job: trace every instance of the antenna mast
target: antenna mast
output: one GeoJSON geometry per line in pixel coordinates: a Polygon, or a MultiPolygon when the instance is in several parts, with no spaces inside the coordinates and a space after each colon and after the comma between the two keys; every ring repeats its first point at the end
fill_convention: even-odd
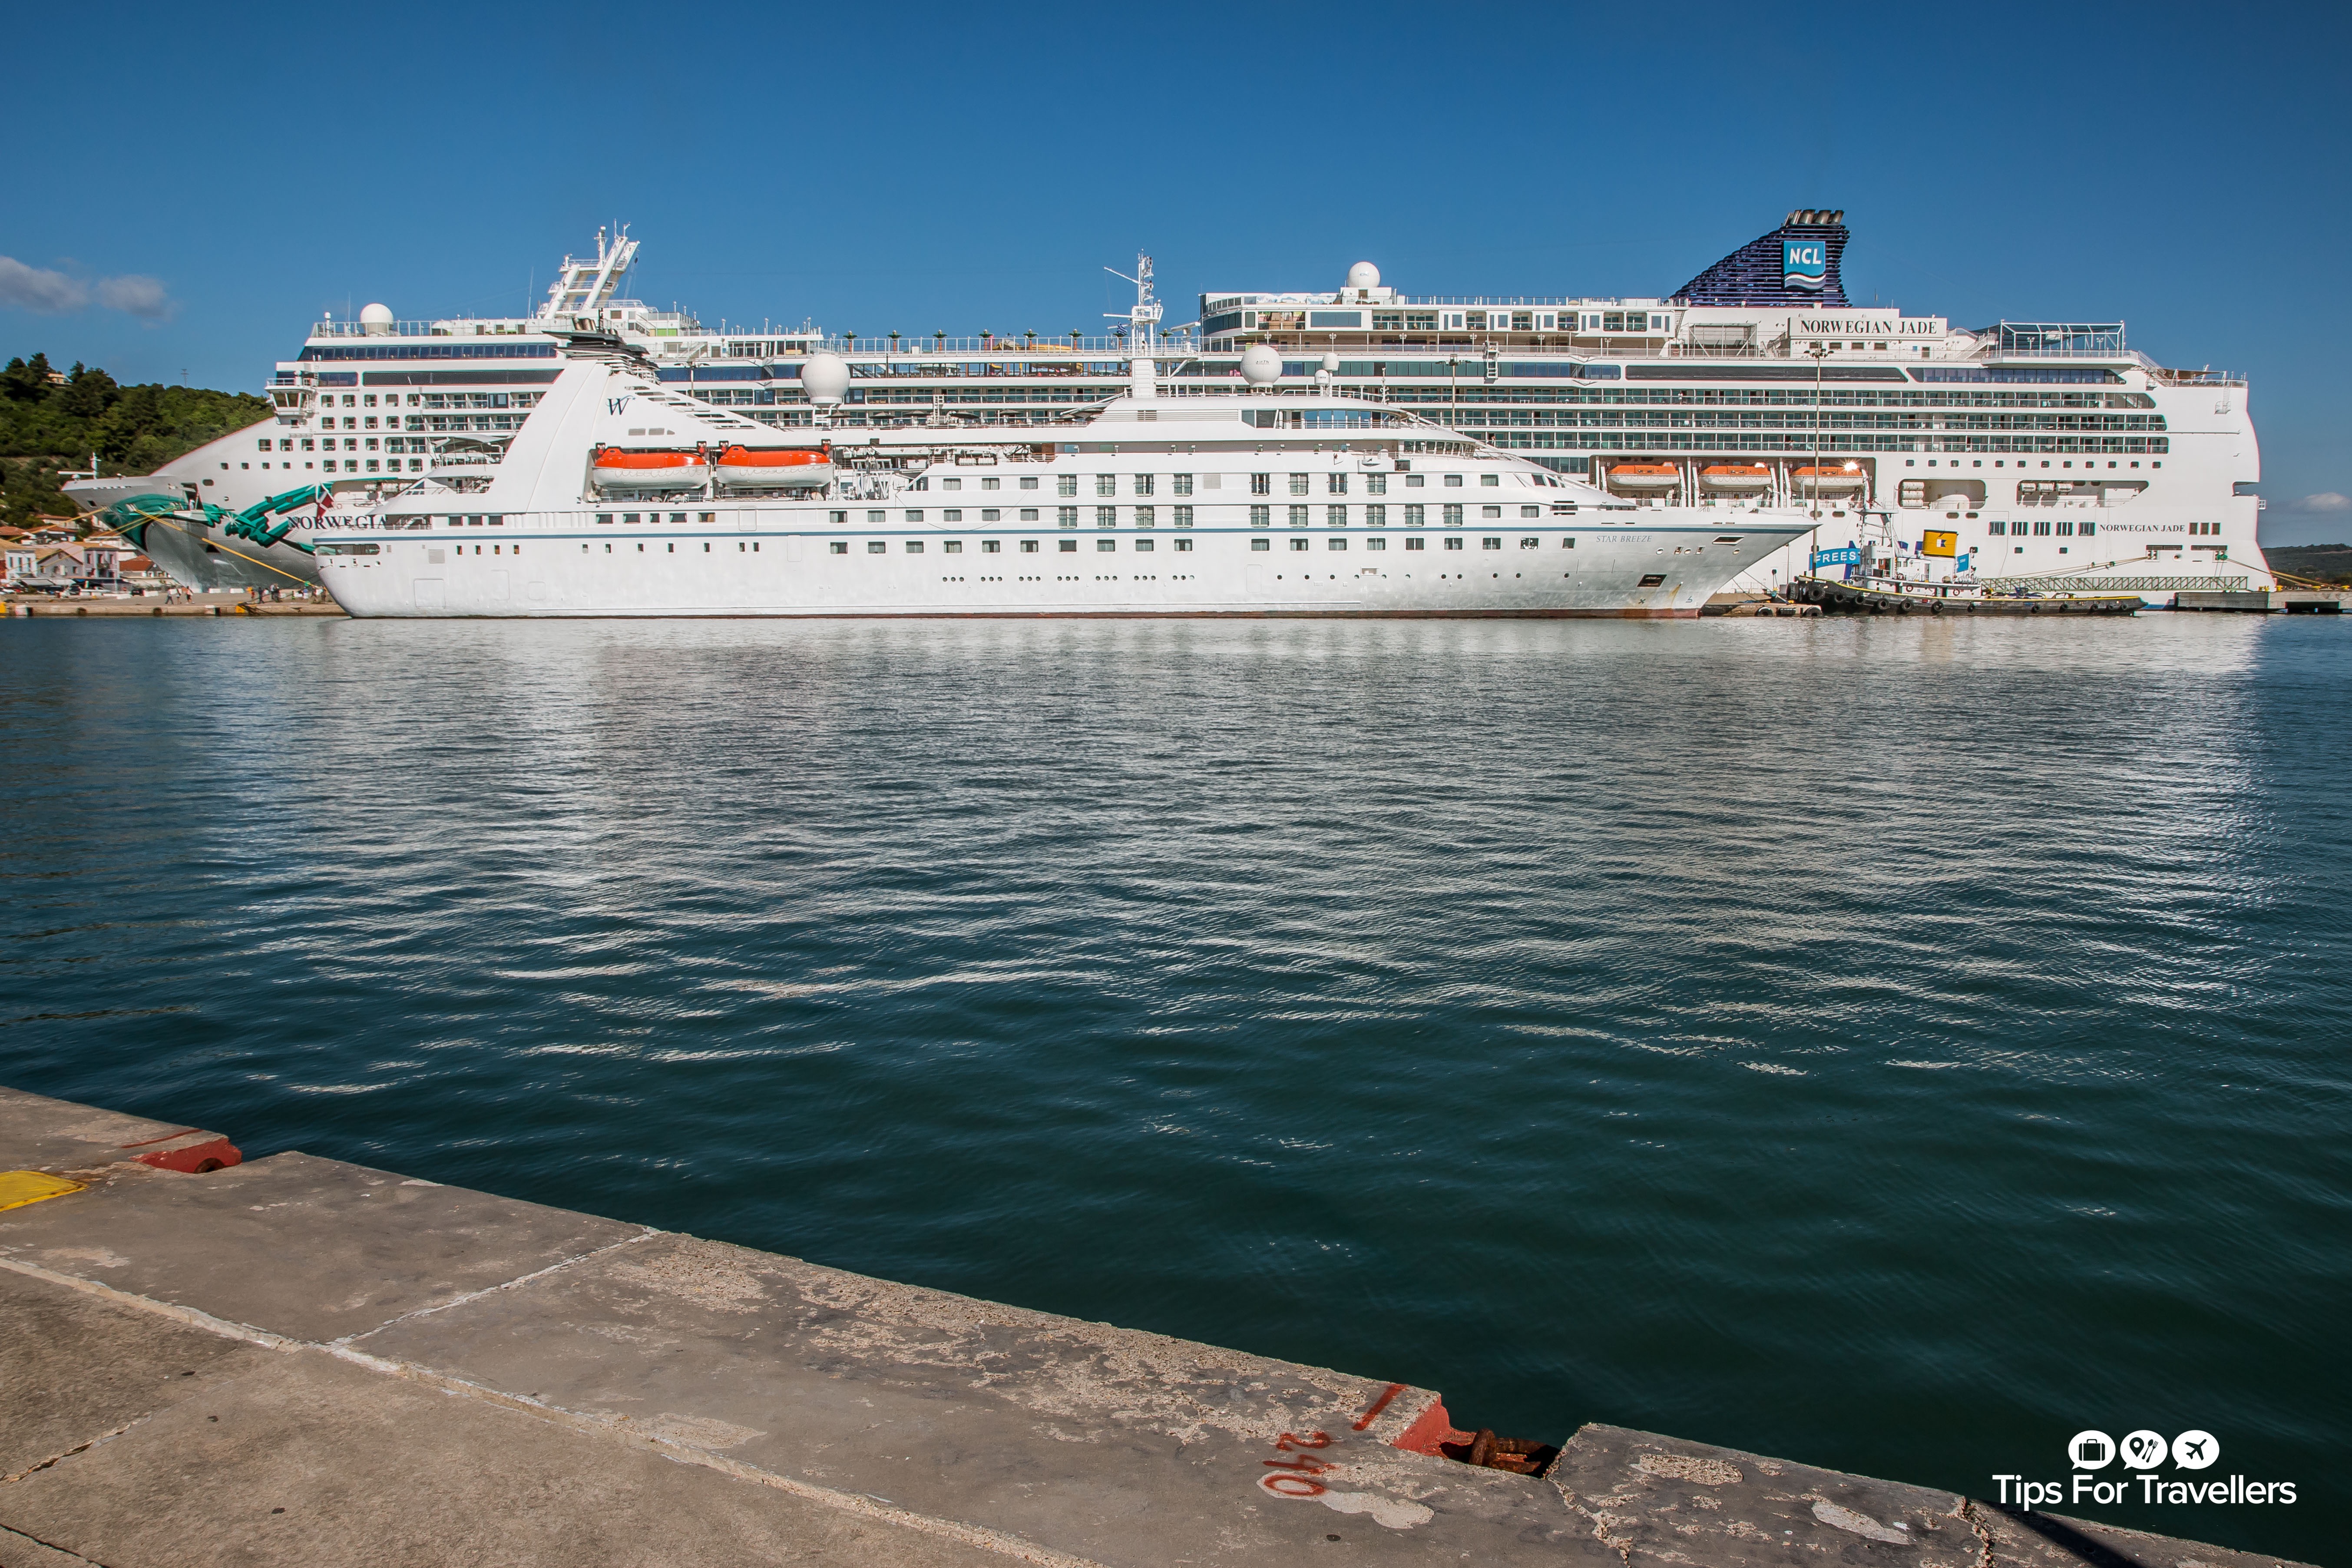
{"type": "MultiPolygon", "coordinates": [[[[1157,327],[1162,317],[1162,303],[1155,296],[1152,257],[1139,251],[1137,274],[1131,278],[1107,267],[1105,270],[1136,285],[1138,300],[1123,318],[1129,323],[1131,395],[1141,401],[1156,397],[1156,367],[1153,357],[1156,351],[1157,327]]],[[[1115,314],[1106,313],[1108,320],[1123,319],[1115,314]]]]}

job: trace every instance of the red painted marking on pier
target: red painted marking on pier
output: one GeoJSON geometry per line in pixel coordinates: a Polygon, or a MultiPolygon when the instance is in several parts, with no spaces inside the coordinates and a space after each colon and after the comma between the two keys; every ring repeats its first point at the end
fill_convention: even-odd
{"type": "Polygon", "coordinates": [[[1353,1423],[1353,1430],[1365,1431],[1399,1394],[1404,1391],[1406,1385],[1399,1383],[1390,1384],[1361,1417],[1353,1423]]]}
{"type": "Polygon", "coordinates": [[[124,1150],[141,1148],[151,1144],[185,1136],[204,1130],[193,1128],[180,1130],[146,1140],[127,1143],[119,1147],[124,1150]]]}
{"type": "Polygon", "coordinates": [[[154,1168],[184,1173],[197,1174],[241,1163],[241,1152],[224,1137],[216,1136],[182,1148],[159,1151],[133,1157],[135,1161],[154,1168]]]}
{"type": "Polygon", "coordinates": [[[1441,1456],[1443,1445],[1465,1443],[1475,1436],[1452,1427],[1449,1415],[1441,1401],[1434,1402],[1391,1442],[1391,1447],[1433,1457],[1441,1456]]]}

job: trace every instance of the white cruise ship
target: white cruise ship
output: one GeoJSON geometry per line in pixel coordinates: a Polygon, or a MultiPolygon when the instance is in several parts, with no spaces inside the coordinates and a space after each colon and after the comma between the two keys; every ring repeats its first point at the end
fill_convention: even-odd
{"type": "MultiPolygon", "coordinates": [[[[1158,391],[1170,399],[1244,387],[1243,353],[1264,346],[1281,367],[1257,395],[1350,400],[1415,416],[1649,512],[1806,511],[1804,537],[1743,569],[1732,586],[1768,591],[1863,549],[1877,572],[2019,591],[2137,593],[2158,604],[2178,592],[2271,585],[2257,542],[2259,454],[2241,377],[2165,368],[2126,346],[2121,322],[2005,322],[1967,331],[1940,317],[1849,306],[1840,275],[1848,233],[1840,213],[1803,211],[1672,291],[1651,299],[1479,299],[1403,295],[1359,263],[1342,289],[1318,292],[1205,291],[1199,322],[1156,340],[1158,391]]],[[[813,330],[720,331],[619,297],[636,244],[600,234],[595,256],[567,261],[546,302],[530,317],[404,322],[374,305],[354,322],[320,322],[273,380],[278,417],[188,455],[158,478],[184,508],[147,537],[149,551],[184,579],[238,583],[313,576],[312,534],[390,511],[431,515],[424,497],[480,494],[502,474],[585,323],[610,336],[666,397],[690,401],[746,441],[877,437],[887,446],[1090,422],[1127,395],[1136,322],[1107,337],[829,335],[813,330]],[[846,365],[850,383],[838,402],[813,402],[802,374],[813,354],[846,365]],[[308,486],[331,496],[229,532],[240,510],[308,486]]]]}
{"type": "Polygon", "coordinates": [[[1810,528],[1804,510],[1789,506],[1663,507],[1614,497],[1389,405],[1315,387],[1283,389],[1280,353],[1254,346],[1230,386],[1178,388],[1159,376],[1148,271],[1131,318],[1134,352],[1122,392],[1080,415],[981,427],[831,426],[855,379],[845,360],[820,352],[801,362],[799,382],[817,423],[790,439],[765,425],[667,389],[654,360],[592,315],[548,331],[562,343],[553,374],[484,486],[464,490],[427,482],[402,489],[373,514],[331,520],[310,540],[322,581],[342,607],[358,616],[1373,615],[1696,616],[1712,593],[1810,528]]]}

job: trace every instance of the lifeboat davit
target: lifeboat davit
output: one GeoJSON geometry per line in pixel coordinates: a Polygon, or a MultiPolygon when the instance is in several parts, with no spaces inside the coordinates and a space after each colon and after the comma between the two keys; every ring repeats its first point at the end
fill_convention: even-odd
{"type": "Polygon", "coordinates": [[[1661,490],[1677,488],[1681,482],[1681,470],[1675,465],[1625,463],[1613,466],[1607,471],[1611,485],[1622,489],[1661,490]]]}
{"type": "Polygon", "coordinates": [[[820,488],[831,482],[835,475],[828,450],[796,448],[755,449],[737,446],[725,448],[717,458],[716,476],[720,486],[730,489],[797,489],[820,488]]]}
{"type": "Polygon", "coordinates": [[[667,491],[699,488],[710,478],[710,468],[703,453],[670,450],[635,451],[607,447],[596,451],[592,461],[595,483],[605,490],[667,491]]]}
{"type": "Polygon", "coordinates": [[[1796,489],[1810,493],[1857,490],[1864,487],[1865,475],[1858,468],[1825,466],[1801,466],[1793,470],[1796,489]]]}
{"type": "Polygon", "coordinates": [[[1772,484],[1771,470],[1763,464],[1707,465],[1700,470],[1701,486],[1712,490],[1741,492],[1755,492],[1770,489],[1772,484]]]}

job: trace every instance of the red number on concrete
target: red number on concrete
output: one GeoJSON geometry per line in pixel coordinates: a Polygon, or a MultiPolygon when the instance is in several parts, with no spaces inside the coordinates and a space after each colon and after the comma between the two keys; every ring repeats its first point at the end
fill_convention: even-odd
{"type": "Polygon", "coordinates": [[[1296,1499],[1312,1498],[1324,1494],[1328,1489],[1321,1484],[1300,1476],[1285,1473],[1261,1478],[1260,1484],[1263,1489],[1276,1496],[1296,1499]]]}
{"type": "Polygon", "coordinates": [[[1336,1467],[1303,1458],[1287,1460],[1275,1459],[1261,1461],[1265,1468],[1309,1474],[1318,1474],[1327,1472],[1336,1467]]]}
{"type": "Polygon", "coordinates": [[[1276,1445],[1278,1450],[1288,1450],[1294,1448],[1322,1448],[1329,1446],[1332,1440],[1327,1433],[1318,1429],[1302,1436],[1287,1432],[1283,1433],[1276,1445]]]}

